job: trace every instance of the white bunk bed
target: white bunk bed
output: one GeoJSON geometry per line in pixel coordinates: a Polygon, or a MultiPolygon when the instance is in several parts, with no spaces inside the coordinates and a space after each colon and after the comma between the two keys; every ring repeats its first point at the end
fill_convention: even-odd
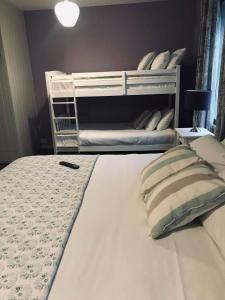
{"type": "Polygon", "coordinates": [[[80,152],[111,151],[149,151],[156,150],[160,151],[165,150],[174,145],[175,139],[175,134],[173,130],[168,130],[164,132],[157,131],[137,130],[133,129],[131,125],[126,124],[125,128],[114,128],[109,126],[107,131],[100,128],[91,130],[84,126],[79,127],[77,108],[77,99],[93,97],[145,95],[175,95],[175,100],[174,107],[175,111],[174,120],[174,127],[178,127],[179,114],[180,76],[180,65],[175,68],[177,69],[165,70],[123,71],[115,72],[73,73],[69,75],[58,71],[46,72],[46,80],[52,123],[52,131],[55,153],[63,152],[76,150],[80,152]],[[70,116],[55,116],[54,106],[65,104],[69,113],[69,107],[74,106],[74,115],[70,116]],[[110,143],[114,136],[114,143],[110,143]],[[125,142],[122,142],[125,134],[125,142]],[[128,136],[131,136],[131,143],[128,136]],[[62,98],[67,100],[62,101],[62,98]],[[109,137],[107,140],[107,133],[109,137]]]}

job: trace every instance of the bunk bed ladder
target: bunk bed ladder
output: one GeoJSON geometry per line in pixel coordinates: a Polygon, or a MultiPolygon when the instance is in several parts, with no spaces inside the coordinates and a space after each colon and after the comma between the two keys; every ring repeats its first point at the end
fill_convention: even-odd
{"type": "Polygon", "coordinates": [[[77,105],[77,101],[75,93],[74,82],[72,79],[71,81],[66,82],[72,85],[73,93],[73,98],[72,95],[65,95],[64,99],[67,100],[61,100],[62,96],[58,97],[55,95],[52,96],[51,89],[51,81],[48,87],[50,90],[49,95],[50,109],[52,132],[54,150],[54,154],[58,154],[61,152],[79,152],[80,143],[79,136],[79,127],[77,105]],[[55,109],[58,105],[65,108],[66,115],[56,115],[55,109]],[[71,115],[71,108],[72,107],[73,112],[71,115]]]}

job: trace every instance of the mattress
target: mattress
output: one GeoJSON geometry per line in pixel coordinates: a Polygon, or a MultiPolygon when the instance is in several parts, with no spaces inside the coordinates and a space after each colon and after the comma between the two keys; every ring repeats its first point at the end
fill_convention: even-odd
{"type": "Polygon", "coordinates": [[[225,300],[225,260],[203,227],[196,222],[159,240],[154,240],[150,238],[144,205],[138,197],[138,182],[140,171],[148,162],[157,157],[156,154],[134,155],[103,156],[98,159],[83,200],[83,204],[69,239],[48,300],[77,300],[140,300],[225,300]]]}
{"type": "Polygon", "coordinates": [[[161,131],[156,131],[139,130],[133,129],[132,124],[128,123],[112,123],[108,124],[92,124],[90,130],[90,124],[81,124],[80,129],[80,140],[81,146],[106,146],[129,145],[161,145],[165,144],[174,145],[175,141],[175,134],[174,130],[170,129],[165,130],[161,131]]]}

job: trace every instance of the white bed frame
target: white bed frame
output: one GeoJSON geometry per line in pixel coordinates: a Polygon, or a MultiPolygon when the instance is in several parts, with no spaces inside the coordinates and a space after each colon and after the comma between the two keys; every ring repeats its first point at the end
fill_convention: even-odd
{"type": "MultiPolygon", "coordinates": [[[[175,95],[175,105],[174,128],[178,126],[179,120],[180,86],[180,65],[175,68],[177,69],[165,70],[121,71],[115,72],[73,73],[69,75],[58,71],[46,72],[46,80],[51,116],[52,132],[54,148],[54,152],[57,153],[65,148],[60,145],[60,147],[57,146],[57,131],[55,123],[57,118],[54,115],[54,111],[55,99],[60,98],[73,98],[73,103],[75,110],[75,114],[72,118],[76,120],[76,130],[70,134],[77,135],[77,143],[75,147],[80,152],[91,152],[126,151],[147,151],[164,150],[168,149],[171,145],[148,145],[121,146],[80,146],[79,137],[79,125],[77,111],[77,98],[89,97],[118,96],[141,95],[175,95]]],[[[64,151],[71,151],[71,146],[64,151]]],[[[65,102],[66,105],[71,105],[71,103],[65,102]]]]}

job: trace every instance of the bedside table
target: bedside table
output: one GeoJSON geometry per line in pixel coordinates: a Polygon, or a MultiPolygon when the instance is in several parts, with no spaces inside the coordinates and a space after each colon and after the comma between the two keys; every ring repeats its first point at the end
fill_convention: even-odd
{"type": "Polygon", "coordinates": [[[190,132],[191,128],[175,128],[176,135],[177,139],[177,145],[180,143],[184,144],[188,144],[194,140],[200,137],[207,136],[205,135],[210,135],[215,136],[211,132],[204,128],[199,128],[199,131],[197,132],[190,132]]]}

